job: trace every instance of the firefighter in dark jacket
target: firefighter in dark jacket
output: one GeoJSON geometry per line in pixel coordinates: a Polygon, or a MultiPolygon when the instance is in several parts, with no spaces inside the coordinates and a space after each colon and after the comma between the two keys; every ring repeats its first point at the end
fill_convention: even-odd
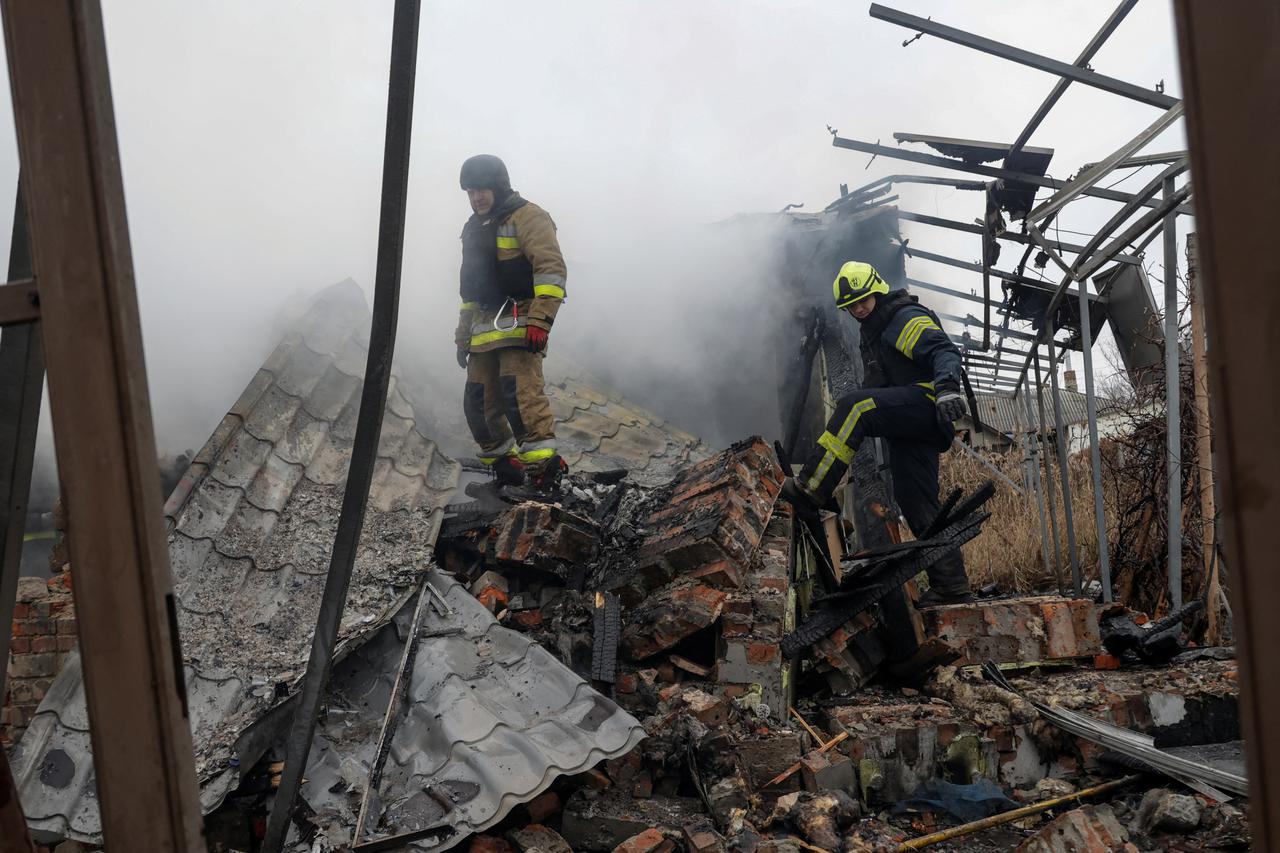
{"type": "MultiPolygon", "coordinates": [[[[836,306],[849,311],[860,324],[860,350],[865,370],[864,387],[840,399],[833,415],[799,476],[785,485],[786,496],[817,506],[827,504],[866,435],[887,439],[895,499],[915,535],[923,533],[939,512],[939,456],[949,448],[954,436],[953,422],[967,414],[960,353],[942,329],[938,316],[904,290],[893,290],[870,264],[850,260],[842,266],[833,286],[836,306]]],[[[962,557],[958,551],[927,569],[931,589],[920,599],[923,606],[969,600],[971,595],[962,557]]]]}
{"type": "Polygon", "coordinates": [[[455,339],[459,365],[467,370],[463,412],[479,449],[480,461],[492,467],[500,483],[548,489],[556,485],[568,467],[557,452],[553,416],[544,385],[543,360],[557,311],[565,297],[566,267],[550,214],[513,191],[505,164],[493,155],[477,155],[464,162],[459,179],[474,212],[462,231],[461,308],[455,339]]]}

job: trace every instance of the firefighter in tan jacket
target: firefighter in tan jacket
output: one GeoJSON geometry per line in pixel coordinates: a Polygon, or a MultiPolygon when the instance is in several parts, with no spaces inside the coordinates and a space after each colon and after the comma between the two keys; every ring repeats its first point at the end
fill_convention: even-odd
{"type": "Polygon", "coordinates": [[[476,155],[463,163],[460,181],[474,211],[462,231],[461,310],[455,338],[459,365],[468,370],[463,409],[483,463],[492,466],[499,482],[518,485],[527,482],[539,489],[553,489],[568,468],[556,448],[553,414],[544,387],[543,362],[550,331],[565,293],[566,269],[550,214],[513,191],[505,164],[493,155],[476,155]]]}

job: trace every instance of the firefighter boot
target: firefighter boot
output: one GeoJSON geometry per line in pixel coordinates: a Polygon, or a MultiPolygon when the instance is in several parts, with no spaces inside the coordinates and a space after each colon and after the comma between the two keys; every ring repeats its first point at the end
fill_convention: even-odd
{"type": "Polygon", "coordinates": [[[920,596],[917,607],[929,607],[972,602],[973,598],[960,550],[955,550],[943,556],[926,570],[929,580],[929,589],[920,596]]]}
{"type": "Polygon", "coordinates": [[[523,486],[526,481],[525,465],[513,453],[501,457],[493,463],[492,468],[496,480],[500,485],[509,486],[523,486]]]}
{"type": "Polygon", "coordinates": [[[530,486],[535,490],[544,494],[556,491],[568,470],[567,462],[557,453],[548,459],[536,472],[530,471],[530,486]]]}

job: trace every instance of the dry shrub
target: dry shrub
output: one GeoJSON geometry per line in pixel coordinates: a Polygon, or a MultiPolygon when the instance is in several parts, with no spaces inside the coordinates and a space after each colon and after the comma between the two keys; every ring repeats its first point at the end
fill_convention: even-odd
{"type": "MultiPolygon", "coordinates": [[[[956,487],[969,493],[988,480],[994,480],[998,491],[985,507],[992,515],[977,538],[962,547],[971,584],[978,587],[995,582],[1008,591],[1052,591],[1059,587],[1053,572],[1045,575],[1040,520],[1035,493],[1025,485],[1026,469],[1021,451],[997,453],[983,452],[983,458],[1021,488],[1023,493],[1016,492],[968,453],[955,448],[940,459],[940,485],[943,497],[956,487]]],[[[1079,549],[1083,583],[1098,577],[1098,551],[1091,477],[1087,455],[1077,453],[1069,463],[1075,533],[1079,549]]],[[[1067,589],[1071,589],[1071,568],[1067,550],[1061,491],[1054,465],[1054,480],[1062,579],[1067,589]]],[[[1049,563],[1053,565],[1053,548],[1049,545],[1049,563]]],[[[1115,515],[1108,510],[1107,519],[1115,515]]]]}

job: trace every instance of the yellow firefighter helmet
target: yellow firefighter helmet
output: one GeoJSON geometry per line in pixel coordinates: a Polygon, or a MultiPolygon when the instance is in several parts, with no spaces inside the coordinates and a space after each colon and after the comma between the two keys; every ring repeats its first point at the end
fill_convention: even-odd
{"type": "Polygon", "coordinates": [[[850,261],[843,264],[833,284],[833,293],[837,308],[844,309],[875,293],[885,294],[889,293],[889,285],[868,262],[850,261]]]}

